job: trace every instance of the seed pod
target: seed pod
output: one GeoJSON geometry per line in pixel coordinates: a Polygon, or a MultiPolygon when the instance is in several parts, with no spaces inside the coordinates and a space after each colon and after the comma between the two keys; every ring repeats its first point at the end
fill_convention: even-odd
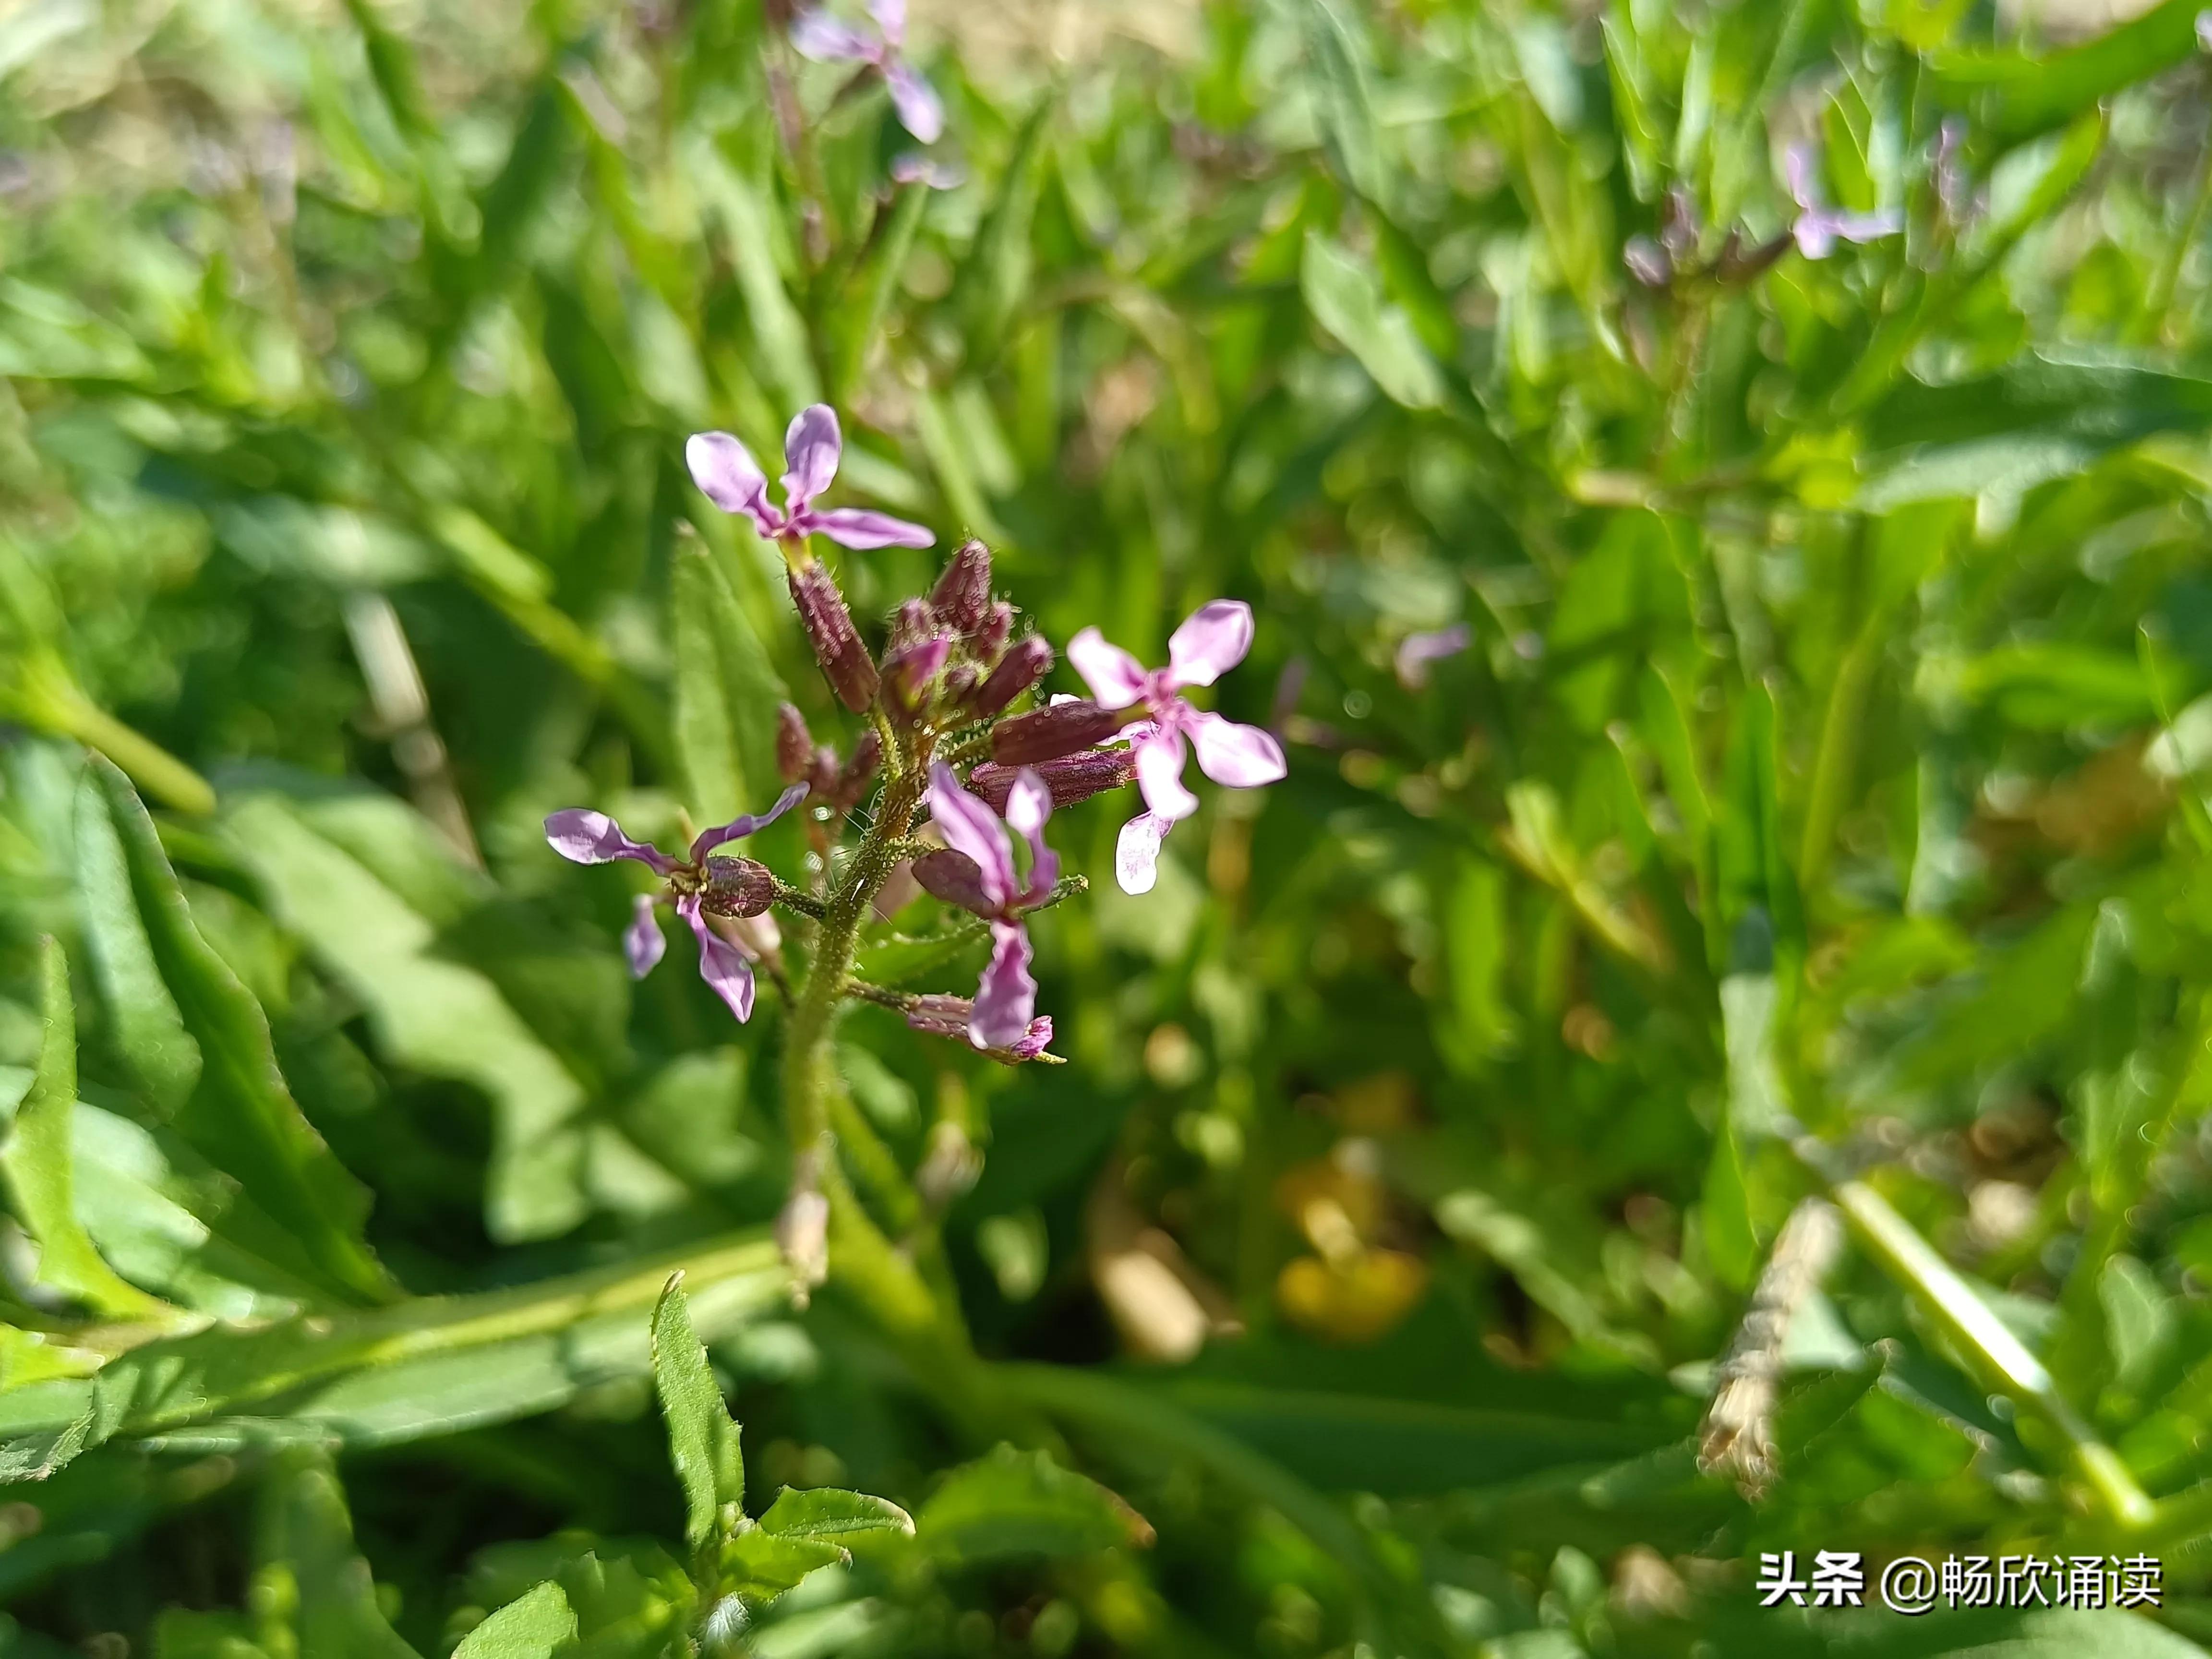
{"type": "Polygon", "coordinates": [[[794,782],[807,775],[811,763],[814,744],[802,713],[793,705],[786,702],[778,706],[775,750],[779,772],[786,782],[794,782]]]}
{"type": "Polygon", "coordinates": [[[960,634],[970,633],[983,618],[990,602],[991,560],[988,550],[980,540],[972,538],[957,547],[930,594],[929,605],[941,622],[960,634]]]}
{"type": "MultiPolygon", "coordinates": [[[[1133,754],[1125,749],[1094,749],[1037,764],[1032,768],[1045,784],[1054,807],[1061,809],[1133,781],[1133,754]]],[[[985,763],[973,769],[965,787],[1003,816],[1013,783],[1023,768],[985,763]]]]}
{"type": "Polygon", "coordinates": [[[912,860],[913,873],[924,890],[945,902],[979,915],[990,916],[999,914],[1000,907],[993,902],[984,888],[981,872],[977,864],[967,855],[950,848],[940,848],[912,860]]]}
{"type": "Polygon", "coordinates": [[[847,604],[826,568],[817,561],[789,572],[790,592],[805,633],[834,692],[849,710],[863,713],[873,700],[879,683],[877,667],[856,631],[847,604]]]}
{"type": "Polygon", "coordinates": [[[1008,767],[1053,760],[1102,742],[1117,733],[1127,718],[1122,711],[1106,710],[1091,700],[1073,699],[1002,721],[991,732],[992,759],[1008,767]]]}
{"type": "Polygon", "coordinates": [[[1041,636],[1031,635],[1011,647],[976,691],[972,705],[974,714],[987,717],[1000,711],[1042,679],[1054,665],[1054,654],[1049,644],[1041,636]]]}
{"type": "Polygon", "coordinates": [[[970,653],[979,662],[993,663],[1005,648],[1011,634],[1014,608],[1004,600],[991,605],[967,640],[970,653]]]}
{"type": "Polygon", "coordinates": [[[777,881],[766,866],[750,860],[731,858],[713,858],[707,862],[708,883],[700,894],[701,909],[713,915],[731,917],[754,917],[767,912],[773,902],[777,881]]]}

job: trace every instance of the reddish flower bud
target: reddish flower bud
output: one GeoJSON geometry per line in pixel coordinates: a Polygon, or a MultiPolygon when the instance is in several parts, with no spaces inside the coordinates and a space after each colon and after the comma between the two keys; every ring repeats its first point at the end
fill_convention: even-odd
{"type": "Polygon", "coordinates": [[[951,636],[939,634],[901,647],[884,657],[884,675],[893,713],[910,718],[927,702],[935,681],[943,670],[951,648],[951,636]]]}
{"type": "MultiPolygon", "coordinates": [[[[1128,748],[1089,750],[1033,766],[1046,787],[1054,809],[1066,807],[1134,780],[1133,755],[1128,748]]],[[[1003,816],[1014,781],[1023,768],[985,763],[973,769],[965,787],[1003,816]]]]}
{"type": "Polygon", "coordinates": [[[793,703],[782,702],[778,707],[775,745],[776,760],[780,774],[786,782],[794,782],[806,776],[812,761],[813,742],[803,714],[793,703]]]}
{"type": "Polygon", "coordinates": [[[822,744],[814,750],[810,763],[807,777],[810,786],[810,798],[817,803],[829,804],[832,802],[840,777],[838,757],[833,747],[822,744]]]}
{"type": "Polygon", "coordinates": [[[1012,767],[1055,759],[1095,744],[1115,735],[1129,718],[1124,711],[1106,710],[1091,700],[1078,699],[1051,705],[1000,722],[991,732],[992,758],[1002,765],[1012,767]]]}
{"type": "Polygon", "coordinates": [[[975,714],[987,717],[1000,711],[1041,681],[1052,667],[1055,655],[1046,640],[1034,634],[1012,646],[976,691],[972,705],[975,714]]]}
{"type": "Polygon", "coordinates": [[[940,621],[963,635],[974,629],[983,618],[990,602],[991,564],[989,550],[980,540],[970,538],[956,550],[930,595],[930,605],[940,621]]]}
{"type": "Polygon", "coordinates": [[[880,740],[874,728],[871,727],[862,732],[857,740],[853,752],[836,783],[836,793],[840,799],[848,804],[857,800],[880,763],[882,751],[880,740]]]}
{"type": "Polygon", "coordinates": [[[746,859],[714,858],[707,862],[708,884],[700,893],[701,908],[710,914],[732,917],[754,917],[767,912],[773,902],[777,882],[767,866],[746,859]]]}
{"type": "Polygon", "coordinates": [[[940,685],[947,705],[956,708],[965,707],[982,678],[971,664],[956,664],[947,669],[940,685]]]}
{"type": "Polygon", "coordinates": [[[980,866],[966,854],[950,848],[940,848],[914,860],[910,868],[922,888],[942,901],[984,917],[997,915],[1002,908],[986,891],[980,866]]]}
{"type": "Polygon", "coordinates": [[[826,568],[817,561],[789,572],[790,590],[798,614],[818,661],[834,692],[850,711],[865,712],[875,696],[879,682],[877,668],[857,633],[846,602],[826,568]]]}
{"type": "Polygon", "coordinates": [[[886,660],[898,652],[923,641],[935,630],[936,622],[928,605],[921,599],[910,598],[901,603],[893,613],[889,626],[884,649],[886,660]]]}
{"type": "Polygon", "coordinates": [[[1014,608],[1007,602],[1000,601],[991,605],[967,640],[970,652],[980,662],[993,662],[1005,648],[1011,634],[1014,608]]]}

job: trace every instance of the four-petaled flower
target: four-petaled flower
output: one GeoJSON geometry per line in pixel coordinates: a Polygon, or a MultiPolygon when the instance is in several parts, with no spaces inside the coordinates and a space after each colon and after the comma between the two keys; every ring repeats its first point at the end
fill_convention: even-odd
{"type": "MultiPolygon", "coordinates": [[[[703,831],[693,841],[686,860],[673,859],[651,845],[632,841],[609,815],[588,809],[571,808],[552,813],[544,822],[548,843],[562,857],[587,866],[625,859],[645,864],[665,881],[677,915],[689,925],[698,942],[700,975],[741,1023],[749,1019],[756,995],[753,973],[743,952],[710,929],[704,913],[752,917],[767,910],[775,886],[763,868],[744,860],[708,860],[710,851],[772,823],[809,793],[804,782],[787,788],[765,814],[742,816],[726,824],[703,831]]],[[[640,895],[635,902],[633,919],[624,935],[625,952],[633,977],[642,978],[659,961],[666,945],[654,914],[657,896],[640,895]]]]}
{"type": "Polygon", "coordinates": [[[1893,209],[1863,214],[1833,208],[1821,203],[1814,184],[1814,154],[1808,146],[1793,143],[1786,152],[1785,165],[1790,192],[1802,211],[1790,226],[1790,233],[1802,253],[1810,260],[1827,258],[1838,240],[1863,243],[1899,233],[1905,227],[1901,213],[1893,209]]]}
{"type": "Polygon", "coordinates": [[[1096,627],[1086,627],[1070,641],[1066,654],[1101,706],[1112,710],[1140,706],[1149,718],[1124,729],[1133,748],[1134,771],[1148,810],[1124,825],[1117,847],[1116,878],[1126,893],[1143,894],[1154,885],[1158,847],[1173,823],[1195,811],[1199,802],[1182,782],[1186,737],[1195,750],[1200,769],[1217,783],[1233,787],[1255,787],[1278,781],[1287,772],[1283,752],[1270,732],[1194,708],[1177,693],[1185,687],[1209,685],[1244,658],[1255,635],[1252,611],[1243,601],[1218,600],[1200,607],[1170,638],[1170,666],[1148,672],[1131,654],[1107,642],[1096,627]]]}
{"type": "Polygon", "coordinates": [[[902,125],[922,144],[934,143],[944,130],[944,110],[938,95],[904,56],[906,0],[870,0],[868,9],[878,25],[878,35],[874,40],[816,8],[793,21],[789,37],[794,48],[806,58],[819,62],[855,62],[869,65],[882,75],[902,125]]]}
{"type": "Polygon", "coordinates": [[[1042,781],[1025,768],[1009,793],[1003,825],[943,762],[931,767],[928,798],[932,818],[951,851],[963,856],[976,867],[972,890],[957,901],[989,921],[994,950],[980,984],[967,1030],[971,1042],[979,1049],[1014,1049],[1030,1035],[1037,988],[1029,971],[1031,952],[1021,914],[1048,898],[1058,873],[1058,857],[1043,842],[1043,830],[1051,812],[1050,793],[1042,781]],[[1027,839],[1030,854],[1026,882],[1017,872],[1008,828],[1027,839]]]}
{"type": "Polygon", "coordinates": [[[720,431],[695,434],[687,441],[685,456],[694,482],[722,511],[750,516],[763,538],[799,540],[818,532],[848,548],[865,550],[894,545],[924,549],[935,544],[934,534],[924,527],[873,511],[855,508],[816,509],[811,503],[835,481],[843,444],[836,412],[824,404],[803,410],[790,423],[784,443],[787,469],[781,478],[786,499],[781,508],[768,501],[768,477],[746,447],[736,437],[720,431]]]}

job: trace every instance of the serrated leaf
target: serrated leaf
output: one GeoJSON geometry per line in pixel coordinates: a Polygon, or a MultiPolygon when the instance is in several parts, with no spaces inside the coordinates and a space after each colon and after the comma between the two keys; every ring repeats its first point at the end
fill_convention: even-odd
{"type": "Polygon", "coordinates": [[[1387,396],[1407,408],[1430,409],[1442,405],[1446,393],[1443,375],[1403,312],[1386,301],[1379,278],[1340,245],[1315,230],[1308,232],[1300,268],[1301,291],[1312,317],[1352,354],[1387,396]]]}
{"type": "Polygon", "coordinates": [[[706,1549],[718,1540],[726,1541],[744,1527],[744,1474],[739,1430],[728,1411],[691,1323],[679,1273],[665,1286],[653,1317],[653,1370],[669,1438],[672,1461],[686,1499],[686,1540],[695,1551],[706,1549]]]}
{"type": "Polygon", "coordinates": [[[1098,1483],[1060,1467],[1042,1451],[1022,1452],[1003,1444],[988,1456],[962,1466],[947,1475],[915,1518],[916,1535],[932,1553],[945,1560],[964,1563],[1031,1557],[1055,1558],[1150,1542],[1152,1529],[1122,1499],[1098,1483]]]}
{"type": "Polygon", "coordinates": [[[453,1650],[453,1659],[546,1659],[577,1634],[578,1620],[559,1582],[549,1579],[490,1614],[465,1636],[453,1650]]]}
{"type": "Polygon", "coordinates": [[[915,1523],[904,1510],[885,1499],[867,1494],[830,1488],[799,1490],[786,1486],[760,1519],[759,1526],[771,1534],[821,1540],[866,1538],[913,1534],[915,1523]]]}
{"type": "Polygon", "coordinates": [[[76,1036],[66,955],[58,941],[49,936],[40,946],[42,1037],[35,1076],[27,1095],[12,1114],[0,1160],[13,1212],[38,1247],[36,1282],[82,1303],[95,1313],[125,1318],[157,1317],[166,1305],[122,1279],[100,1256],[77,1218],[75,1206],[72,1123],[76,1103],[76,1036]]]}

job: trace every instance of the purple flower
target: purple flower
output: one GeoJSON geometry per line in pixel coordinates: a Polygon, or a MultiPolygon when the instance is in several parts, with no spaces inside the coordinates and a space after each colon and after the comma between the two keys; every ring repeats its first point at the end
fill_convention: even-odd
{"type": "MultiPolygon", "coordinates": [[[[936,1036],[971,1039],[975,1006],[973,1000],[951,995],[933,994],[916,997],[905,1014],[908,1027],[936,1036]]],[[[1024,1062],[1036,1060],[1047,1049],[1054,1036],[1054,1023],[1050,1016],[1037,1016],[1030,1020],[1025,1031],[1013,1043],[986,1051],[1008,1062],[1024,1062]]]]}
{"type": "Polygon", "coordinates": [[[1838,239],[1860,244],[1896,234],[1903,230],[1903,215],[1893,209],[1861,214],[1832,208],[1820,203],[1814,188],[1813,152],[1808,145],[1792,144],[1785,154],[1785,166],[1790,195],[1802,211],[1790,226],[1790,234],[1804,257],[1816,260],[1826,258],[1838,239]]]}
{"type": "Polygon", "coordinates": [[[966,167],[957,162],[939,162],[919,152],[908,152],[895,157],[889,169],[890,176],[896,184],[921,184],[933,190],[950,191],[966,182],[968,175],[966,167]]]}
{"type": "Polygon", "coordinates": [[[1004,824],[975,797],[966,791],[951,768],[939,762],[932,765],[928,796],[932,818],[951,851],[963,855],[977,867],[974,890],[962,902],[990,921],[994,951],[981,981],[968,1027],[969,1040],[977,1048],[1011,1049],[1030,1032],[1037,988],[1028,969],[1032,954],[1020,913],[1047,899],[1058,876],[1058,858],[1044,843],[1042,831],[1052,809],[1048,789],[1032,772],[1018,778],[1008,797],[1004,824]],[[1026,838],[1031,853],[1026,883],[1017,873],[1008,828],[1026,838]]]}
{"type": "Polygon", "coordinates": [[[799,16],[791,26],[789,39],[801,56],[819,62],[856,62],[872,67],[883,76],[902,125],[922,144],[933,143],[942,133],[945,118],[941,100],[904,56],[906,0],[870,0],[868,9],[880,32],[875,40],[830,16],[825,9],[813,9],[799,16]]]}
{"type": "Polygon", "coordinates": [[[833,483],[842,454],[842,441],[836,415],[827,404],[815,404],[802,411],[789,425],[785,447],[787,470],[781,477],[786,503],[780,508],[769,501],[767,477],[745,446],[732,434],[718,431],[692,434],[686,443],[686,460],[696,483],[722,511],[748,515],[764,538],[800,539],[818,532],[848,548],[866,550],[891,545],[923,548],[934,544],[934,535],[921,526],[872,511],[853,508],[817,510],[811,503],[833,483]]]}
{"type": "Polygon", "coordinates": [[[1068,643],[1067,658],[1105,709],[1142,707],[1150,718],[1124,728],[1132,743],[1136,777],[1148,810],[1125,825],[1119,841],[1115,872],[1123,891],[1140,895],[1154,884],[1158,846],[1173,823],[1195,811],[1199,802],[1181,781],[1187,739],[1195,750],[1200,768],[1211,780],[1231,787],[1254,787],[1280,780],[1287,772],[1282,750],[1270,732],[1193,708],[1178,693],[1184,687],[1209,685],[1247,655],[1255,628],[1251,608],[1242,601],[1218,600],[1201,607],[1179,627],[1170,641],[1170,665],[1148,672],[1128,653],[1108,643],[1095,626],[1085,629],[1068,643]]]}
{"type": "Polygon", "coordinates": [[[1471,628],[1464,623],[1437,630],[1407,635],[1398,647],[1394,658],[1394,668],[1400,683],[1408,690],[1419,690],[1428,684],[1430,664],[1452,657],[1466,650],[1472,641],[1471,628]]]}
{"type": "Polygon", "coordinates": [[[665,895],[638,895],[624,939],[625,953],[633,977],[642,979],[660,960],[666,945],[653,911],[662,897],[672,898],[675,913],[688,924],[698,942],[701,975],[741,1023],[749,1019],[755,997],[754,977],[745,954],[708,927],[708,914],[746,918],[765,912],[775,887],[767,870],[748,860],[725,859],[708,864],[709,852],[772,823],[808,793],[803,782],[787,789],[765,815],[746,815],[699,834],[682,861],[628,837],[611,816],[590,809],[574,808],[556,811],[544,821],[548,842],[556,853],[571,861],[592,866],[624,859],[645,864],[668,884],[665,895]]]}

